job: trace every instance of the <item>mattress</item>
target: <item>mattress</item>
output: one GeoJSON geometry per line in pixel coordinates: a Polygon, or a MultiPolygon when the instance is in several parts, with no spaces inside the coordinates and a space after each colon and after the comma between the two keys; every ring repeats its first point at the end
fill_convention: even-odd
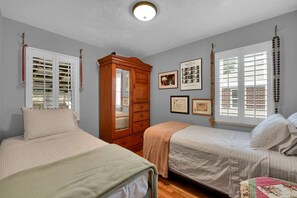
{"type": "MultiPolygon", "coordinates": [[[[107,143],[99,139],[94,137],[87,133],[82,131],[76,131],[74,132],[64,133],[26,141],[24,141],[22,136],[13,137],[2,141],[0,148],[0,180],[8,176],[27,169],[42,165],[47,164],[66,158],[80,154],[107,145],[107,143]]],[[[146,173],[136,178],[110,193],[108,197],[143,197],[147,193],[148,187],[148,174],[146,173]]]]}
{"type": "Polygon", "coordinates": [[[226,194],[232,197],[239,197],[240,193],[240,181],[259,176],[268,176],[290,181],[297,182],[297,157],[287,157],[275,151],[261,150],[256,150],[249,147],[250,134],[245,132],[226,130],[193,125],[177,132],[172,136],[170,141],[169,162],[169,169],[172,171],[226,194]]]}

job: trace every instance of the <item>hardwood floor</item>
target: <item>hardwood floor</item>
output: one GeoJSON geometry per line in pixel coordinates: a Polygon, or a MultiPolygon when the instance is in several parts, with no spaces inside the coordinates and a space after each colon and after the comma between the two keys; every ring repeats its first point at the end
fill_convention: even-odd
{"type": "MultiPolygon", "coordinates": [[[[158,182],[158,194],[159,198],[224,198],[228,197],[208,189],[202,187],[188,180],[174,174],[170,173],[168,178],[167,179],[160,176],[159,175],[158,182]]],[[[143,153],[142,150],[137,152],[136,152],[139,156],[143,157],[143,153]]]]}

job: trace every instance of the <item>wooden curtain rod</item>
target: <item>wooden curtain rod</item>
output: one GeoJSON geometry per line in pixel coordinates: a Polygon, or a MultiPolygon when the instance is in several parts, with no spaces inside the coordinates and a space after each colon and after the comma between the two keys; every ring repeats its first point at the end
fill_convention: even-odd
{"type": "Polygon", "coordinates": [[[211,43],[210,62],[210,91],[211,107],[211,116],[209,120],[211,128],[215,126],[214,111],[214,106],[215,90],[215,84],[214,86],[215,81],[214,77],[215,77],[214,59],[215,59],[214,54],[214,45],[215,44],[211,43]]]}

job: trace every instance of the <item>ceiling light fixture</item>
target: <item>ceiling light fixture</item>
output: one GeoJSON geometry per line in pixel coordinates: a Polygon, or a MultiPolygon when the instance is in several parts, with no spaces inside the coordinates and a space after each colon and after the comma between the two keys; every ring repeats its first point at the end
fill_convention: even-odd
{"type": "Polygon", "coordinates": [[[153,3],[145,1],[140,1],[142,2],[139,2],[134,5],[132,10],[135,17],[138,19],[142,21],[149,21],[153,19],[156,16],[157,10],[156,6],[153,3]]]}

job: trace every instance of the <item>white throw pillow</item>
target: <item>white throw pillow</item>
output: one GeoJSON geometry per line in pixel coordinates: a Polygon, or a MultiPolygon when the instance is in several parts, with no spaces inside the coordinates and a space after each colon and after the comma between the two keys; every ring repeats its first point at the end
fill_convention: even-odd
{"type": "Polygon", "coordinates": [[[296,144],[293,146],[285,152],[285,155],[290,156],[297,155],[297,144],[296,144]]]}
{"type": "Polygon", "coordinates": [[[22,107],[24,122],[24,139],[27,140],[33,139],[46,136],[62,133],[74,131],[78,130],[77,122],[76,117],[73,111],[69,109],[31,109],[22,107]]]}
{"type": "Polygon", "coordinates": [[[289,122],[281,115],[279,114],[273,114],[265,119],[259,124],[255,127],[251,133],[251,135],[250,146],[254,148],[267,149],[269,149],[278,144],[287,138],[290,134],[288,127],[289,122]]]}
{"type": "Polygon", "coordinates": [[[291,134],[286,140],[279,144],[277,148],[278,148],[279,152],[285,155],[296,155],[297,153],[297,135],[295,134],[291,134]]]}
{"type": "Polygon", "coordinates": [[[293,114],[287,118],[289,122],[293,125],[294,125],[295,128],[297,128],[297,112],[293,114]]]}

